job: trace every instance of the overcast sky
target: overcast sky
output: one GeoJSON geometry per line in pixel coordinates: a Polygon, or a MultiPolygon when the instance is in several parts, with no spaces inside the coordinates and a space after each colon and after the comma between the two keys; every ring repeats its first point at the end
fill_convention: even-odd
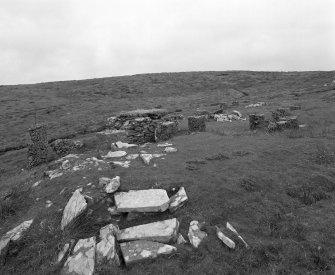
{"type": "Polygon", "coordinates": [[[189,71],[222,70],[335,70],[335,0],[0,0],[0,84],[15,84],[114,76],[142,73],[189,71]]]}

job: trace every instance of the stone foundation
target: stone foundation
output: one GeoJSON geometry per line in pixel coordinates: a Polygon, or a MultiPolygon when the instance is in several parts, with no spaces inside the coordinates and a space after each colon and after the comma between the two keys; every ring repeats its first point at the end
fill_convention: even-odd
{"type": "Polygon", "coordinates": [[[28,146],[28,154],[27,152],[28,166],[31,168],[38,165],[46,162],[48,158],[48,149],[47,130],[46,125],[37,125],[29,129],[29,133],[31,140],[33,143],[28,146]]]}
{"type": "Polygon", "coordinates": [[[188,119],[188,128],[190,132],[205,132],[206,130],[206,118],[203,114],[202,116],[189,116],[188,119]]]}
{"type": "Polygon", "coordinates": [[[148,117],[140,117],[142,118],[137,118],[130,121],[129,122],[127,134],[127,142],[141,144],[149,142],[155,142],[155,131],[157,123],[148,117]]]}
{"type": "Polygon", "coordinates": [[[173,121],[167,121],[169,122],[164,122],[158,123],[156,128],[155,131],[155,140],[158,141],[163,141],[167,140],[171,138],[177,133],[178,129],[178,123],[173,121]]]}

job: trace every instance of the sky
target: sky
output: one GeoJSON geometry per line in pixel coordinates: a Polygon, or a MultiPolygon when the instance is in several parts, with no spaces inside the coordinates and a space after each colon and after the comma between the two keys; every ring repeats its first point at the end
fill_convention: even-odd
{"type": "Polygon", "coordinates": [[[94,78],[147,73],[196,71],[250,70],[259,71],[288,71],[335,70],[335,0],[100,0],[0,0],[0,84],[23,84],[54,81],[94,78]]]}

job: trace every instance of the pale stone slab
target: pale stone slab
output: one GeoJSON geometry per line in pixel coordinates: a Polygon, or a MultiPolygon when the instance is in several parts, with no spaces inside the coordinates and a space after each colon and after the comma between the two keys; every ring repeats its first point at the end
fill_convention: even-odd
{"type": "Polygon", "coordinates": [[[170,198],[170,201],[169,210],[172,214],[174,212],[181,207],[187,202],[188,198],[184,187],[180,187],[180,188],[177,193],[170,198]]]}
{"type": "Polygon", "coordinates": [[[133,160],[138,158],[139,156],[139,154],[130,154],[126,156],[126,159],[129,160],[133,160]]]}
{"type": "Polygon", "coordinates": [[[188,235],[190,242],[195,248],[197,248],[205,237],[207,237],[207,233],[200,230],[199,222],[197,221],[191,221],[190,224],[188,235]]]}
{"type": "Polygon", "coordinates": [[[117,240],[121,242],[127,241],[140,240],[147,240],[160,242],[164,243],[168,243],[176,241],[179,227],[178,219],[174,218],[172,219],[145,224],[132,227],[121,230],[117,233],[117,240]]]}
{"type": "Polygon", "coordinates": [[[135,241],[119,244],[126,264],[128,266],[135,263],[143,261],[147,259],[152,259],[156,258],[161,255],[167,255],[177,251],[176,247],[170,245],[164,244],[158,242],[146,241],[140,240],[142,241],[135,241]]]}
{"type": "Polygon", "coordinates": [[[171,147],[166,147],[164,150],[164,152],[172,153],[173,152],[177,152],[178,151],[177,148],[171,147]]]}
{"type": "Polygon", "coordinates": [[[114,197],[115,199],[115,204],[119,212],[162,212],[168,209],[169,203],[169,198],[165,189],[149,189],[147,190],[132,190],[128,192],[124,192],[116,193],[114,197]]]}
{"type": "Polygon", "coordinates": [[[113,161],[112,163],[116,165],[118,165],[124,168],[128,168],[130,167],[130,163],[132,163],[128,160],[126,161],[113,161]]]}
{"type": "Polygon", "coordinates": [[[174,145],[170,143],[160,143],[156,145],[158,146],[156,147],[168,147],[174,145]]]}
{"type": "Polygon", "coordinates": [[[96,243],[95,236],[87,239],[80,239],[74,248],[72,255],[68,258],[63,267],[62,274],[91,275],[94,273],[95,259],[95,255],[96,243]]]}
{"type": "Polygon", "coordinates": [[[127,152],[123,151],[109,151],[107,154],[107,155],[101,157],[106,158],[119,158],[127,155],[127,152]]]}
{"type": "Polygon", "coordinates": [[[120,264],[120,260],[116,250],[116,244],[115,235],[119,230],[119,228],[112,224],[110,224],[100,229],[100,237],[101,241],[97,244],[96,249],[96,257],[97,263],[102,263],[105,258],[109,263],[115,264],[119,266],[120,264]]]}
{"type": "Polygon", "coordinates": [[[247,243],[237,231],[228,221],[226,224],[226,228],[233,232],[238,238],[242,241],[246,248],[249,248],[249,245],[247,243]]]}
{"type": "Polygon", "coordinates": [[[236,248],[234,247],[236,246],[234,241],[233,241],[224,234],[219,228],[220,227],[216,227],[216,233],[218,238],[227,246],[232,249],[236,248]]]}
{"type": "Polygon", "coordinates": [[[150,162],[153,157],[153,155],[151,154],[142,153],[144,154],[140,154],[140,156],[145,164],[148,165],[149,165],[150,162]]]}
{"type": "Polygon", "coordinates": [[[116,147],[121,149],[122,148],[128,148],[135,147],[139,146],[135,144],[124,143],[120,141],[116,142],[115,145],[116,147]]]}
{"type": "Polygon", "coordinates": [[[103,177],[99,178],[99,185],[105,186],[104,187],[104,189],[106,193],[110,193],[109,194],[114,192],[117,191],[120,186],[120,178],[121,177],[117,176],[111,179],[107,177],[103,177]]]}
{"type": "Polygon", "coordinates": [[[61,223],[61,228],[62,230],[74,219],[84,212],[87,206],[87,204],[85,198],[81,193],[81,189],[77,189],[73,194],[69,201],[68,202],[63,212],[63,215],[61,223]]]}

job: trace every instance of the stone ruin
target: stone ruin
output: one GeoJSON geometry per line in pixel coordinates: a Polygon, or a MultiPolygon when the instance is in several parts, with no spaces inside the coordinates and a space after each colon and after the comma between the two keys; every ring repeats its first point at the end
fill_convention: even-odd
{"type": "Polygon", "coordinates": [[[141,109],[127,112],[121,112],[118,116],[107,119],[107,128],[111,131],[123,131],[121,132],[111,132],[119,135],[123,135],[122,139],[117,139],[119,140],[131,143],[142,144],[149,142],[163,141],[168,139],[175,135],[178,130],[178,120],[183,118],[183,116],[179,114],[170,114],[164,109],[147,109],[149,110],[141,109]]]}
{"type": "Polygon", "coordinates": [[[265,120],[265,118],[264,114],[250,114],[249,117],[249,124],[250,130],[254,130],[259,129],[266,127],[267,127],[268,123],[269,122],[265,120]]]}
{"type": "Polygon", "coordinates": [[[190,132],[205,132],[206,130],[206,117],[205,115],[201,115],[199,116],[189,116],[188,119],[188,128],[190,132]]]}
{"type": "Polygon", "coordinates": [[[40,124],[39,124],[29,128],[29,133],[32,143],[33,144],[29,144],[27,156],[28,160],[28,165],[30,168],[46,162],[48,158],[48,147],[47,130],[46,125],[40,124]]]}
{"type": "Polygon", "coordinates": [[[76,151],[83,146],[83,143],[82,142],[78,140],[66,139],[57,139],[50,144],[51,147],[55,152],[58,156],[64,156],[72,152],[74,152],[76,151]]]}

